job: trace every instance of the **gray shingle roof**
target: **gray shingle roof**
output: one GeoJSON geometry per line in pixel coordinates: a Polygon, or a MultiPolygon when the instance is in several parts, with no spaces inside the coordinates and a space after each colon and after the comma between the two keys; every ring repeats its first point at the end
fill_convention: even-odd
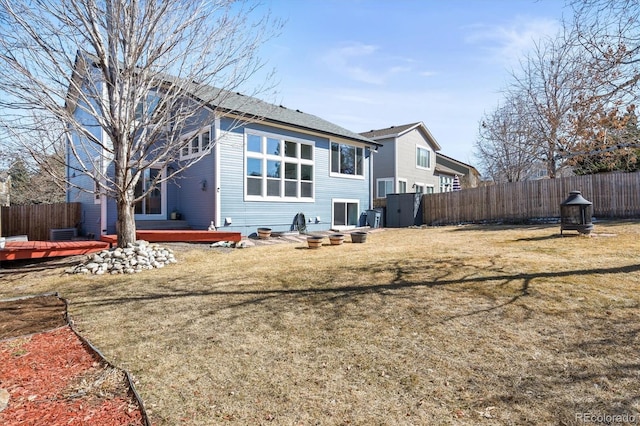
{"type": "Polygon", "coordinates": [[[396,138],[410,130],[417,129],[425,135],[436,151],[441,149],[440,146],[423,122],[417,122],[413,123],[376,130],[359,133],[363,136],[375,140],[390,138],[396,138]]]}
{"type": "Polygon", "coordinates": [[[196,85],[193,91],[201,100],[213,99],[212,106],[253,118],[257,118],[272,122],[290,125],[301,129],[314,131],[333,136],[337,136],[371,145],[379,145],[367,137],[351,131],[311,114],[268,103],[257,98],[212,87],[196,85]]]}
{"type": "Polygon", "coordinates": [[[388,128],[373,130],[366,132],[362,132],[361,135],[370,138],[379,138],[395,136],[402,134],[404,132],[421,124],[420,122],[396,126],[392,126],[388,128]]]}
{"type": "MultiPolygon", "coordinates": [[[[253,119],[259,119],[289,125],[300,129],[319,132],[331,136],[336,136],[374,146],[379,146],[379,144],[360,134],[351,131],[311,114],[304,113],[298,110],[293,110],[266,102],[255,97],[242,95],[242,94],[191,81],[166,74],[162,74],[162,79],[170,83],[178,83],[194,96],[202,101],[208,102],[210,106],[253,119]]],[[[97,61],[95,55],[79,51],[77,59],[83,57],[91,61],[97,61]]]]}

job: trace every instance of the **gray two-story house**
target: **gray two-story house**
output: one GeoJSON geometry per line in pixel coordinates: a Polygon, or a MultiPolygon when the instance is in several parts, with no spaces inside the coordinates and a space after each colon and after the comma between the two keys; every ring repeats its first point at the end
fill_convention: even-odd
{"type": "Polygon", "coordinates": [[[364,132],[360,135],[381,144],[373,158],[373,174],[374,198],[386,198],[386,194],[411,192],[420,193],[432,193],[439,192],[439,179],[434,173],[436,166],[436,153],[441,147],[427,128],[422,122],[408,124],[364,132]]]}

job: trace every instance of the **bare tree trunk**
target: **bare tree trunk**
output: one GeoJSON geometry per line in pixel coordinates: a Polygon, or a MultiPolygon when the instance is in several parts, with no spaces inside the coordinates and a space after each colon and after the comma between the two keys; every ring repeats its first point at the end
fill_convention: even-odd
{"type": "Polygon", "coordinates": [[[117,225],[117,229],[118,247],[126,247],[127,245],[136,241],[136,232],[134,211],[133,198],[133,191],[126,191],[122,193],[122,197],[119,197],[117,201],[117,212],[118,216],[117,225]]]}
{"type": "Polygon", "coordinates": [[[127,144],[123,143],[119,143],[116,151],[115,166],[115,182],[117,187],[125,189],[118,193],[116,198],[117,208],[117,227],[118,247],[126,247],[127,245],[132,244],[136,241],[136,230],[134,210],[135,208],[135,195],[134,190],[137,180],[133,178],[132,171],[128,166],[127,144]]]}

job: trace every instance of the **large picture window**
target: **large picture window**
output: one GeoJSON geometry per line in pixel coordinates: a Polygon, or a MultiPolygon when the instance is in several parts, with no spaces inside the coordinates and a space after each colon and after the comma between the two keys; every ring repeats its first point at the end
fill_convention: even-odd
{"type": "Polygon", "coordinates": [[[364,176],[364,163],[363,159],[364,155],[364,149],[360,147],[332,142],[331,145],[331,173],[335,174],[353,176],[364,176]]]}
{"type": "Polygon", "coordinates": [[[313,142],[281,137],[275,135],[254,133],[246,133],[245,165],[246,175],[245,195],[248,200],[261,200],[312,201],[314,197],[314,173],[313,142]]]}
{"type": "Polygon", "coordinates": [[[424,168],[426,169],[430,168],[430,152],[428,149],[421,147],[417,147],[416,154],[416,166],[420,168],[424,168]]]}

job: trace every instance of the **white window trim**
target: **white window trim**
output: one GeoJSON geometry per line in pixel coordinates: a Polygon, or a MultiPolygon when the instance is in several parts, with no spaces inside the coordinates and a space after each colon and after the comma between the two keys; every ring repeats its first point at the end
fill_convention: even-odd
{"type": "MultiPolygon", "coordinates": [[[[311,203],[315,202],[315,195],[317,182],[316,177],[316,158],[315,141],[304,139],[297,137],[291,137],[280,134],[250,129],[245,129],[243,137],[244,139],[243,177],[244,187],[244,201],[274,202],[295,203],[311,203]],[[265,196],[247,195],[247,158],[258,158],[262,160],[280,160],[284,168],[284,163],[288,158],[290,162],[296,161],[297,166],[306,165],[311,165],[313,168],[312,181],[312,197],[288,197],[284,196],[284,188],[282,188],[282,196],[278,197],[263,195],[265,196]],[[279,139],[281,143],[288,142],[294,142],[300,144],[310,145],[312,148],[312,160],[301,159],[301,152],[299,149],[297,158],[284,156],[284,149],[280,156],[253,152],[247,150],[248,145],[247,141],[248,135],[260,136],[262,138],[279,139]]],[[[266,176],[263,176],[263,185],[266,185],[267,180],[266,176]]],[[[262,187],[265,194],[266,194],[266,187],[262,187]]],[[[302,182],[299,178],[298,183],[302,182]]]]}
{"type": "Polygon", "coordinates": [[[416,155],[415,160],[415,164],[417,169],[426,170],[431,170],[431,166],[432,150],[429,148],[424,146],[418,145],[416,145],[415,154],[416,155]],[[429,163],[428,167],[425,167],[418,165],[418,160],[419,156],[418,155],[418,149],[422,149],[428,152],[428,163],[429,163]]]}
{"type": "Polygon", "coordinates": [[[390,193],[394,193],[395,189],[395,183],[394,178],[390,177],[387,178],[377,178],[376,181],[376,198],[386,198],[387,193],[386,192],[384,196],[380,196],[379,189],[379,182],[383,181],[386,182],[392,182],[392,192],[388,192],[390,193]]]}
{"type": "Polygon", "coordinates": [[[365,146],[330,140],[329,143],[329,176],[334,177],[350,179],[365,180],[365,171],[366,167],[365,165],[366,155],[366,151],[365,146]],[[332,146],[333,142],[339,145],[346,145],[351,146],[355,148],[362,148],[362,175],[342,174],[344,173],[334,172],[332,170],[332,146]]]}
{"type": "Polygon", "coordinates": [[[208,154],[211,152],[213,143],[214,141],[212,137],[211,126],[205,126],[204,128],[194,131],[193,131],[181,136],[180,141],[180,146],[187,141],[186,145],[182,146],[180,149],[180,160],[186,160],[200,157],[208,154]],[[198,138],[198,152],[196,153],[191,152],[192,146],[191,141],[196,135],[198,138]],[[202,134],[209,133],[209,141],[207,149],[203,150],[202,134]],[[189,150],[189,154],[183,154],[184,147],[189,150]]]}
{"type": "Polygon", "coordinates": [[[334,215],[335,203],[343,203],[347,204],[349,203],[357,205],[357,209],[359,213],[358,221],[360,217],[360,199],[342,199],[338,198],[331,200],[331,225],[332,225],[331,229],[334,229],[338,231],[342,231],[354,229],[359,225],[335,225],[335,219],[334,215]]]}
{"type": "Polygon", "coordinates": [[[428,184],[423,187],[425,187],[425,191],[424,194],[429,194],[426,190],[426,188],[431,188],[432,190],[431,194],[432,193],[435,193],[435,186],[432,184],[428,184]]]}
{"type": "Polygon", "coordinates": [[[422,194],[426,194],[425,189],[428,186],[421,182],[415,182],[414,184],[415,192],[418,193],[417,189],[419,188],[417,187],[422,187],[423,189],[422,194]]]}

